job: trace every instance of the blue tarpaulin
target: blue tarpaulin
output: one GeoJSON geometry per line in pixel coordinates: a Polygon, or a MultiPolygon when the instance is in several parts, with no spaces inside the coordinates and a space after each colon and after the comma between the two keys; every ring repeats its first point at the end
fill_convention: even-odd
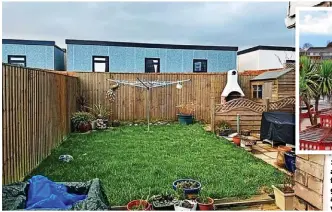
{"type": "Polygon", "coordinates": [[[68,193],[67,188],[65,185],[57,183],[51,181],[47,178],[41,175],[37,175],[32,177],[29,181],[30,186],[29,187],[27,200],[26,205],[26,210],[41,209],[70,209],[74,203],[79,202],[77,201],[83,200],[88,196],[84,195],[80,195],[68,193]]]}

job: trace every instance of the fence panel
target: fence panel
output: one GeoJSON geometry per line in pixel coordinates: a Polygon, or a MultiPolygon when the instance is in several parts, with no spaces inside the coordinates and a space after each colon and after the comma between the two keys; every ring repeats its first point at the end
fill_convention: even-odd
{"type": "Polygon", "coordinates": [[[3,177],[2,183],[6,184],[21,180],[25,176],[43,160],[47,156],[48,156],[53,148],[60,144],[70,131],[70,115],[76,111],[76,99],[78,95],[79,87],[77,77],[68,76],[47,71],[13,66],[2,64],[2,91],[3,99],[2,103],[3,109],[3,139],[2,143],[3,153],[3,177]]]}
{"type": "Polygon", "coordinates": [[[279,100],[274,102],[269,102],[271,101],[265,99],[264,104],[256,102],[249,99],[244,98],[240,98],[232,100],[223,104],[213,104],[213,99],[210,107],[211,115],[211,128],[214,132],[219,125],[221,121],[227,121],[231,126],[233,131],[237,131],[237,115],[240,119],[239,124],[240,130],[250,130],[254,133],[260,133],[260,129],[261,123],[262,113],[266,111],[281,111],[294,112],[294,109],[290,110],[284,110],[295,107],[295,96],[291,96],[279,100]]]}
{"type": "MultiPolygon", "coordinates": [[[[180,80],[191,79],[191,82],[185,82],[181,90],[176,89],[176,85],[157,88],[152,89],[151,96],[151,120],[176,120],[176,106],[182,104],[191,102],[196,103],[195,118],[205,122],[210,122],[210,98],[215,97],[218,102],[220,99],[220,95],[226,84],[227,78],[226,73],[204,73],[200,74],[192,73],[161,73],[157,74],[135,73],[90,73],[78,72],[73,75],[78,77],[80,81],[80,94],[84,96],[87,100],[89,105],[100,104],[105,105],[108,109],[113,111],[112,119],[131,121],[136,120],[145,120],[146,116],[146,91],[142,88],[137,88],[122,84],[116,92],[116,101],[111,104],[105,97],[107,91],[110,87],[110,79],[136,81],[138,77],[142,80],[176,81],[180,80]]],[[[250,80],[256,75],[239,75],[239,83],[246,96],[250,96],[250,80]]]]}

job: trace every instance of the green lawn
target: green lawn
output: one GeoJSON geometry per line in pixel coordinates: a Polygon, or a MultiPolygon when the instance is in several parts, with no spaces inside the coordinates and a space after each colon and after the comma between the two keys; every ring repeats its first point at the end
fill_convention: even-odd
{"type": "Polygon", "coordinates": [[[146,132],[146,126],[125,126],[111,130],[94,132],[89,134],[73,134],[33,171],[32,175],[40,174],[46,176],[55,181],[85,181],[95,178],[100,178],[112,205],[124,205],[131,200],[166,191],[172,191],[172,181],[181,178],[190,178],[198,180],[202,183],[205,191],[213,198],[231,197],[235,196],[243,197],[259,193],[259,189],[265,186],[269,187],[273,184],[282,182],[283,174],[273,167],[256,158],[242,149],[234,146],[227,140],[218,139],[215,135],[205,132],[199,124],[184,126],[175,124],[150,127],[153,132],[146,132]],[[71,154],[75,159],[71,163],[60,162],[57,157],[62,154],[71,154]]]}

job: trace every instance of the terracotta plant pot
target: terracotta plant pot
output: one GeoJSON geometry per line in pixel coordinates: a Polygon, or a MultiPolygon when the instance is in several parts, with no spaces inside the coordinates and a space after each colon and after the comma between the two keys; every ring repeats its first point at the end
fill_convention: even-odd
{"type": "Polygon", "coordinates": [[[276,161],[276,165],[281,166],[279,167],[284,167],[285,165],[285,161],[284,156],[285,152],[291,152],[292,150],[292,148],[287,146],[278,146],[278,152],[276,161]]]}
{"type": "Polygon", "coordinates": [[[282,186],[283,185],[274,186],[274,185],[272,186],[274,190],[275,200],[276,205],[282,210],[285,211],[293,211],[294,209],[293,203],[295,194],[294,192],[292,193],[285,193],[278,188],[278,186],[282,186]]]}
{"type": "Polygon", "coordinates": [[[198,197],[197,200],[199,210],[214,210],[214,204],[213,206],[214,202],[214,201],[213,199],[208,197],[208,203],[200,203],[200,201],[198,197]]]}
{"type": "Polygon", "coordinates": [[[240,146],[241,142],[241,137],[239,136],[235,136],[232,138],[235,145],[236,144],[238,146],[240,146]]]}
{"type": "Polygon", "coordinates": [[[84,132],[88,132],[92,128],[90,123],[85,122],[81,122],[83,123],[79,124],[78,128],[79,132],[84,133],[84,132]]]}
{"type": "Polygon", "coordinates": [[[139,205],[143,205],[143,209],[141,210],[147,211],[151,210],[151,205],[145,200],[134,200],[130,202],[127,205],[127,210],[131,211],[136,209],[132,209],[135,207],[138,207],[139,205]]]}

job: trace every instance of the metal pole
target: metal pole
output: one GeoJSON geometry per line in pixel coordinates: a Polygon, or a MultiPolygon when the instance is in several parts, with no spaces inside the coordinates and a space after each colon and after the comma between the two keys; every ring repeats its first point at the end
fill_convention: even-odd
{"type": "Polygon", "coordinates": [[[240,136],[240,116],[241,115],[237,114],[237,131],[240,136]]]}
{"type": "Polygon", "coordinates": [[[150,129],[150,90],[147,86],[147,114],[148,128],[148,132],[150,129]]]}

